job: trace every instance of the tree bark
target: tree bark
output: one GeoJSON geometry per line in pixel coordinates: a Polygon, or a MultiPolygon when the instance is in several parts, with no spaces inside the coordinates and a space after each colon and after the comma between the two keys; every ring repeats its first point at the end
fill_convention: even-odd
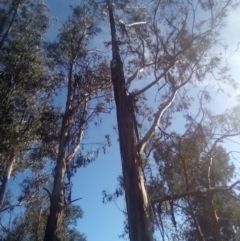
{"type": "MultiPolygon", "coordinates": [[[[74,65],[73,62],[70,64],[70,68],[68,76],[68,91],[65,112],[63,117],[60,137],[59,148],[56,164],[54,180],[53,189],[51,196],[50,205],[50,213],[48,217],[47,222],[45,233],[44,241],[61,241],[61,233],[62,221],[63,209],[70,203],[66,203],[65,190],[65,177],[68,173],[68,168],[70,168],[70,164],[77,152],[80,144],[84,135],[84,131],[86,123],[86,114],[84,114],[80,117],[82,123],[78,130],[74,135],[77,136],[75,144],[69,147],[69,142],[74,136],[70,132],[71,127],[75,124],[70,121],[76,114],[79,106],[74,106],[74,84],[76,80],[73,75],[73,67],[74,65]]],[[[85,103],[83,109],[83,113],[85,113],[89,105],[90,98],[87,95],[85,98],[85,103]]],[[[70,185],[70,180],[68,180],[68,181],[70,185]]]]}
{"type": "Polygon", "coordinates": [[[191,201],[189,197],[186,198],[189,208],[190,208],[190,213],[194,222],[197,232],[199,241],[206,241],[202,232],[201,227],[197,218],[194,212],[194,209],[193,209],[191,201]]]}
{"type": "Polygon", "coordinates": [[[61,139],[59,147],[59,153],[57,158],[57,162],[55,170],[55,174],[54,183],[53,189],[50,202],[50,213],[48,217],[47,222],[45,233],[44,241],[60,241],[61,239],[61,234],[60,230],[62,217],[62,213],[64,206],[64,194],[63,190],[64,186],[64,178],[66,170],[65,158],[65,154],[67,142],[67,124],[66,117],[64,117],[63,122],[61,134],[61,139]]]}
{"type": "Polygon", "coordinates": [[[60,138],[59,146],[59,150],[56,163],[53,189],[50,202],[50,212],[48,217],[47,222],[45,233],[44,241],[61,241],[61,229],[62,213],[64,206],[64,183],[65,185],[64,179],[66,171],[66,159],[65,157],[68,140],[69,138],[68,133],[69,121],[69,117],[72,105],[71,100],[72,93],[73,89],[72,76],[72,70],[70,70],[68,77],[68,92],[65,111],[62,123],[60,138]]]}
{"type": "Polygon", "coordinates": [[[122,163],[126,203],[128,216],[129,236],[131,241],[153,241],[153,235],[150,214],[150,203],[145,185],[141,160],[137,146],[137,143],[135,129],[135,121],[133,118],[131,98],[127,93],[125,82],[123,66],[119,52],[119,49],[116,34],[115,24],[111,0],[107,0],[110,22],[112,42],[112,51],[111,74],[114,91],[118,125],[120,148],[122,163]]]}
{"type": "Polygon", "coordinates": [[[212,226],[215,240],[218,241],[222,241],[222,239],[220,231],[219,223],[217,214],[214,206],[213,199],[211,196],[208,200],[209,206],[209,211],[212,223],[212,226]]]}
{"type": "Polygon", "coordinates": [[[0,212],[1,212],[3,204],[5,199],[5,195],[8,183],[14,166],[16,159],[13,155],[12,155],[10,159],[10,161],[4,176],[2,182],[0,189],[0,212]]]}

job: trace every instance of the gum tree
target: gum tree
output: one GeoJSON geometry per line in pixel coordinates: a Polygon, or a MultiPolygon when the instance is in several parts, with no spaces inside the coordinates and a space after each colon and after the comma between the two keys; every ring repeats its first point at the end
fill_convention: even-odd
{"type": "Polygon", "coordinates": [[[44,240],[61,240],[63,234],[61,229],[63,220],[63,211],[71,203],[80,199],[75,200],[71,200],[71,189],[72,185],[71,178],[75,172],[77,167],[84,166],[90,162],[92,157],[85,157],[81,152],[80,146],[89,123],[99,114],[109,110],[104,103],[106,99],[106,92],[110,85],[110,74],[104,60],[93,51],[89,50],[89,41],[99,32],[92,12],[84,5],[72,8],[72,14],[63,26],[57,38],[57,41],[48,45],[49,66],[52,66],[57,72],[60,87],[64,90],[66,86],[66,100],[65,109],[62,115],[62,121],[59,136],[59,140],[56,161],[56,165],[54,171],[54,179],[53,188],[51,194],[48,190],[50,199],[50,212],[47,221],[44,240]]]}
{"type": "Polygon", "coordinates": [[[47,9],[45,5],[40,3],[36,4],[31,1],[20,1],[6,2],[1,3],[2,7],[0,15],[2,20],[1,25],[1,30],[3,34],[1,39],[0,60],[1,65],[0,70],[0,116],[1,114],[0,127],[1,134],[0,141],[0,175],[2,184],[0,188],[0,209],[2,209],[4,202],[4,198],[8,182],[11,176],[25,170],[31,166],[31,161],[25,158],[26,154],[31,148],[33,144],[37,139],[37,129],[40,124],[40,119],[44,112],[48,109],[50,101],[49,95],[52,89],[52,85],[48,77],[44,67],[44,60],[42,52],[43,44],[42,37],[49,25],[49,20],[46,14],[47,9]]]}
{"type": "MultiPolygon", "coordinates": [[[[216,55],[211,55],[211,48],[217,43],[218,31],[221,27],[221,24],[227,13],[233,5],[233,1],[176,1],[152,1],[141,3],[137,1],[115,1],[107,0],[102,9],[109,14],[112,54],[111,71],[116,107],[123,176],[123,183],[125,194],[128,219],[129,236],[131,241],[153,240],[152,221],[151,212],[152,208],[151,199],[148,193],[144,179],[144,171],[146,156],[146,148],[149,141],[158,131],[162,124],[167,128],[170,124],[169,112],[173,113],[178,109],[188,108],[191,104],[186,95],[186,88],[195,83],[202,82],[208,76],[212,74],[216,66],[220,64],[220,57],[216,55]],[[136,118],[138,109],[138,100],[144,94],[154,96],[156,108],[153,115],[149,117],[148,129],[139,130],[139,124],[136,118]],[[139,84],[138,79],[145,79],[145,83],[139,84]]],[[[224,71],[220,71],[218,75],[231,83],[231,79],[227,78],[224,71]]],[[[153,98],[150,103],[154,103],[153,98]]]]}
{"type": "Polygon", "coordinates": [[[239,220],[235,214],[240,205],[238,191],[240,181],[236,179],[234,161],[238,152],[232,146],[227,150],[223,147],[224,143],[231,141],[236,142],[240,132],[238,121],[239,117],[239,108],[238,106],[220,115],[214,115],[208,110],[201,110],[195,118],[189,114],[186,121],[186,130],[182,136],[175,133],[164,133],[165,139],[161,138],[155,148],[154,158],[155,160],[155,169],[151,169],[152,174],[149,182],[149,186],[155,208],[158,214],[158,223],[161,228],[163,239],[167,232],[163,225],[169,218],[174,226],[181,227],[177,235],[185,240],[236,240],[238,236],[239,220]],[[180,215],[182,219],[176,219],[180,215]]]}

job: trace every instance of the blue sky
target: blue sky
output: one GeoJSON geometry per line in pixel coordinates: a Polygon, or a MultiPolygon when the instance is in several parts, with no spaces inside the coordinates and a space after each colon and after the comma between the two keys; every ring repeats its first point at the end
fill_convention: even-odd
{"type": "MultiPolygon", "coordinates": [[[[89,128],[84,142],[99,141],[103,140],[105,134],[111,134],[112,145],[106,155],[101,153],[95,162],[91,163],[85,168],[79,170],[73,180],[73,199],[81,197],[83,198],[78,202],[81,206],[84,212],[84,218],[78,222],[78,227],[80,231],[85,233],[89,241],[112,241],[119,240],[118,235],[122,233],[124,216],[118,209],[114,203],[102,204],[102,190],[104,189],[110,192],[114,191],[117,185],[117,178],[121,173],[121,163],[116,133],[112,126],[116,126],[115,109],[111,115],[102,115],[103,123],[98,127],[93,126],[89,128]]],[[[236,51],[238,41],[240,41],[240,28],[236,29],[240,22],[239,16],[235,11],[229,16],[226,28],[223,30],[222,35],[230,46],[224,53],[228,60],[228,63],[231,69],[231,73],[235,78],[239,78],[240,74],[239,68],[240,62],[239,51],[236,51]]],[[[77,5],[81,0],[45,0],[50,9],[50,14],[55,20],[51,29],[46,36],[47,39],[53,40],[55,35],[57,34],[57,30],[66,19],[69,12],[69,5],[77,5]]],[[[227,98],[225,102],[222,101],[223,96],[214,100],[212,104],[216,112],[221,110],[235,102],[235,97],[236,93],[232,93],[232,98],[227,98]]],[[[119,198],[117,202],[119,208],[125,211],[125,206],[123,198],[119,198]]],[[[174,123],[174,128],[181,128],[182,123],[174,123]]],[[[110,40],[109,32],[107,30],[105,37],[110,40]]],[[[212,85],[212,94],[216,91],[212,85]]],[[[218,51],[218,45],[215,50],[218,51]]],[[[229,88],[229,92],[233,91],[229,88]]]]}
{"type": "MultiPolygon", "coordinates": [[[[116,114],[114,109],[111,114],[105,114],[101,116],[103,120],[100,126],[91,125],[86,134],[85,143],[95,142],[104,140],[104,134],[111,134],[112,145],[108,150],[107,154],[100,153],[96,161],[90,164],[85,168],[79,169],[73,180],[73,188],[72,199],[83,198],[75,203],[83,208],[84,215],[83,219],[78,221],[78,228],[81,232],[85,233],[89,241],[114,241],[120,240],[117,235],[122,234],[123,228],[124,214],[118,209],[125,210],[125,203],[123,198],[117,199],[117,207],[114,203],[102,204],[102,191],[105,190],[113,193],[117,185],[117,178],[121,173],[121,162],[116,132],[113,127],[116,126],[116,114]]],[[[237,79],[239,79],[240,73],[240,50],[236,51],[238,42],[240,41],[240,16],[236,10],[229,16],[226,28],[223,30],[222,35],[230,46],[224,53],[227,58],[231,70],[231,74],[237,79]]],[[[69,5],[75,5],[80,3],[80,0],[44,0],[50,9],[50,15],[54,19],[52,27],[46,35],[46,40],[53,40],[57,33],[61,25],[66,19],[70,11],[69,5]]],[[[224,95],[219,98],[214,99],[212,105],[217,113],[218,112],[234,103],[236,93],[232,93],[232,97],[223,101],[224,95]]],[[[181,128],[185,124],[178,121],[179,116],[175,116],[173,128],[181,128]]],[[[102,35],[108,40],[110,40],[110,35],[107,29],[102,35]]],[[[216,96],[216,90],[212,85],[211,91],[216,96]]],[[[10,186],[15,183],[16,180],[12,180],[10,186]]],[[[218,51],[218,45],[215,50],[218,51]]],[[[229,88],[230,93],[233,91],[229,88]]],[[[99,44],[100,40],[95,45],[99,44]]],[[[62,96],[63,100],[66,97],[62,96]]]]}
{"type": "MultiPolygon", "coordinates": [[[[97,127],[93,125],[87,131],[84,143],[88,143],[100,141],[104,141],[104,134],[110,134],[111,136],[112,146],[108,149],[108,153],[106,155],[101,152],[96,161],[90,164],[85,168],[79,169],[73,180],[73,187],[72,200],[81,197],[83,198],[75,204],[81,204],[84,213],[84,217],[78,223],[78,227],[80,231],[86,234],[88,241],[112,241],[119,240],[118,235],[122,234],[123,228],[124,214],[117,209],[125,210],[125,204],[122,197],[117,200],[118,209],[114,203],[105,204],[101,203],[103,198],[102,193],[103,189],[110,192],[114,192],[118,183],[117,178],[121,173],[121,162],[116,132],[113,127],[116,126],[115,110],[113,110],[112,114],[103,114],[101,117],[103,118],[103,122],[97,127]]],[[[66,19],[70,11],[69,5],[74,5],[79,4],[80,0],[45,0],[50,9],[50,16],[54,18],[52,29],[46,34],[46,39],[53,40],[57,33],[60,26],[66,19]]],[[[110,39],[109,33],[107,33],[106,38],[110,39]]]]}
{"type": "MultiPolygon", "coordinates": [[[[79,231],[85,233],[89,241],[115,241],[119,240],[118,235],[122,233],[123,229],[124,214],[118,209],[125,210],[125,203],[123,198],[117,199],[117,207],[114,203],[102,204],[102,191],[105,190],[113,193],[117,185],[117,178],[121,173],[121,162],[116,132],[113,127],[116,126],[116,114],[114,109],[111,114],[100,115],[103,119],[102,124],[97,127],[93,125],[88,129],[84,143],[103,141],[105,133],[111,135],[112,146],[108,150],[106,155],[101,152],[96,161],[90,164],[85,168],[79,169],[73,180],[73,188],[72,199],[83,198],[75,203],[83,208],[84,215],[83,219],[78,221],[78,227],[79,231]]],[[[240,18],[239,11],[235,11],[228,17],[228,21],[225,29],[223,29],[222,36],[230,46],[224,53],[231,71],[230,71],[234,78],[239,80],[240,72],[240,48],[236,51],[238,42],[240,42],[240,18]]],[[[80,3],[80,0],[44,0],[51,10],[49,14],[53,19],[53,25],[46,35],[46,40],[53,40],[62,24],[70,13],[69,5],[75,5],[80,3]]],[[[222,95],[218,95],[218,98],[214,99],[212,105],[215,112],[219,112],[226,107],[234,104],[236,92],[233,93],[231,88],[227,91],[232,95],[231,98],[227,98],[222,95]]],[[[173,123],[173,128],[181,128],[185,124],[178,121],[179,116],[176,116],[173,123]]],[[[110,40],[110,35],[107,29],[101,36],[101,38],[104,36],[107,40],[110,40]]],[[[10,183],[9,188],[18,184],[19,180],[13,179],[10,183]]],[[[211,92],[216,96],[216,89],[212,86],[211,92]]],[[[100,38],[94,45],[103,44],[100,38]]],[[[27,176],[28,173],[23,173],[22,176],[27,176]]],[[[216,46],[217,53],[219,46],[216,46]]],[[[66,97],[62,96],[63,100],[66,97]]]]}

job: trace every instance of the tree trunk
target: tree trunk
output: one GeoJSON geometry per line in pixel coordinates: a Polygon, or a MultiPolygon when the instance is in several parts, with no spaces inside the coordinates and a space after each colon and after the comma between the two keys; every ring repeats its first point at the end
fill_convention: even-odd
{"type": "Polygon", "coordinates": [[[66,142],[66,137],[67,133],[66,124],[62,126],[61,141],[60,145],[59,146],[59,152],[56,165],[55,172],[54,184],[50,202],[50,213],[48,217],[47,222],[45,233],[44,241],[60,241],[61,239],[61,229],[62,213],[64,206],[64,178],[66,170],[65,158],[66,142]]]}
{"type": "Polygon", "coordinates": [[[64,186],[65,184],[64,179],[66,171],[66,157],[65,159],[67,145],[69,138],[68,134],[69,120],[69,116],[71,111],[72,106],[71,99],[73,88],[72,71],[70,67],[68,79],[68,92],[65,111],[64,116],[62,122],[61,132],[60,137],[59,150],[56,163],[56,167],[54,173],[54,182],[53,189],[50,202],[50,212],[48,217],[47,222],[45,233],[44,241],[61,241],[61,231],[62,213],[65,203],[64,186]]]}
{"type": "Polygon", "coordinates": [[[117,116],[119,136],[120,148],[122,163],[125,193],[126,203],[128,216],[129,232],[130,241],[153,241],[153,235],[150,214],[150,203],[144,181],[144,176],[142,168],[140,156],[138,150],[135,130],[134,126],[136,121],[133,118],[131,96],[128,96],[124,77],[123,65],[120,57],[118,44],[116,36],[116,32],[111,1],[107,0],[110,22],[112,41],[112,52],[111,73],[116,105],[117,116]]]}
{"type": "MultiPolygon", "coordinates": [[[[65,182],[65,177],[69,170],[68,169],[72,160],[76,154],[80,144],[84,135],[84,132],[86,120],[86,114],[81,115],[81,119],[82,123],[78,130],[75,134],[76,140],[75,138],[76,143],[69,148],[69,142],[74,136],[69,131],[74,124],[70,120],[75,117],[79,106],[74,106],[74,88],[76,80],[73,75],[73,65],[74,67],[73,61],[71,62],[68,77],[68,91],[65,112],[63,117],[60,138],[59,146],[59,150],[56,163],[56,167],[54,173],[55,174],[54,179],[53,190],[51,195],[50,206],[50,213],[48,217],[45,233],[44,241],[60,241],[62,236],[61,234],[62,220],[63,210],[65,206],[70,203],[66,203],[65,190],[66,187],[65,182]]],[[[83,111],[85,113],[89,105],[89,96],[86,96],[83,111]]],[[[68,178],[68,185],[70,185],[70,181],[68,178]]]]}
{"type": "Polygon", "coordinates": [[[14,156],[12,155],[10,159],[10,162],[5,173],[5,177],[4,175],[0,189],[0,212],[1,212],[3,204],[5,199],[5,195],[7,187],[12,171],[14,165],[16,160],[14,156]]]}

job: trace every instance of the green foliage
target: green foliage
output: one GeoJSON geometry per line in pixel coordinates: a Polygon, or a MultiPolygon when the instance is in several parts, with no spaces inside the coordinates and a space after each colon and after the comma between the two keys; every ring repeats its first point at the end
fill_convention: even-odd
{"type": "MultiPolygon", "coordinates": [[[[202,124],[190,124],[184,136],[177,136],[173,133],[169,136],[168,141],[160,142],[157,147],[154,153],[154,157],[157,167],[157,171],[150,180],[149,185],[152,198],[168,196],[174,198],[175,195],[182,195],[182,198],[174,199],[174,212],[177,218],[177,225],[181,230],[178,229],[177,235],[183,237],[183,240],[201,240],[194,219],[198,220],[198,224],[206,241],[215,240],[214,233],[215,228],[211,214],[210,216],[212,202],[219,221],[219,230],[223,240],[237,240],[238,231],[240,226],[238,215],[236,215],[238,209],[240,208],[239,203],[234,196],[239,197],[234,190],[211,193],[204,195],[186,195],[193,191],[198,192],[205,190],[215,190],[225,188],[234,182],[235,172],[235,167],[230,159],[230,155],[222,145],[220,145],[222,140],[228,136],[237,135],[239,126],[234,125],[235,119],[231,116],[227,117],[227,113],[220,118],[227,118],[223,122],[219,123],[220,116],[209,115],[202,120],[202,124]],[[209,125],[202,125],[207,122],[209,125]]],[[[163,209],[158,215],[159,219],[163,222],[163,228],[168,219],[171,219],[172,213],[169,208],[163,209]]],[[[162,206],[167,205],[167,202],[161,204],[162,206]]]]}
{"type": "MultiPolygon", "coordinates": [[[[3,240],[43,240],[50,203],[49,194],[43,190],[53,189],[52,174],[39,175],[46,167],[46,159],[54,162],[59,159],[67,168],[61,179],[60,192],[67,181],[71,184],[71,178],[79,167],[84,167],[97,158],[100,149],[90,150],[80,145],[89,124],[97,118],[96,124],[102,121],[99,114],[109,112],[112,107],[109,103],[113,100],[110,77],[109,62],[103,54],[91,48],[90,41],[101,32],[100,27],[101,14],[106,12],[106,4],[101,1],[82,1],[81,5],[71,7],[72,13],[63,25],[55,41],[51,43],[44,43],[43,38],[50,25],[47,7],[43,1],[31,0],[2,0],[0,6],[0,182],[7,180],[11,177],[16,177],[21,172],[28,170],[31,176],[23,180],[20,186],[21,193],[16,204],[8,194],[1,211],[12,211],[15,206],[24,206],[24,213],[16,217],[10,227],[1,229],[3,240]],[[66,108],[62,111],[55,104],[59,99],[53,95],[67,90],[66,108]],[[6,171],[11,165],[14,156],[16,160],[9,178],[6,171]],[[62,159],[57,155],[63,152],[62,159]]],[[[145,1],[115,0],[114,7],[117,37],[127,84],[123,87],[127,96],[134,96],[135,136],[129,137],[137,140],[138,147],[147,141],[145,150],[137,156],[147,174],[147,180],[152,199],[169,196],[181,195],[185,192],[212,190],[227,187],[234,177],[235,168],[225,148],[220,142],[231,135],[239,132],[239,107],[222,115],[213,116],[210,111],[202,110],[202,99],[199,105],[205,119],[197,123],[199,117],[194,119],[186,114],[186,132],[184,137],[176,133],[167,134],[164,130],[171,127],[174,114],[189,111],[195,99],[187,95],[187,86],[192,86],[205,81],[215,68],[221,65],[221,55],[211,54],[209,50],[216,45],[223,21],[234,1],[201,0],[177,1],[150,1],[144,7],[145,1]],[[152,94],[145,94],[153,85],[158,85],[152,102],[146,103],[152,94]],[[150,161],[153,148],[155,163],[150,161]]],[[[197,240],[199,236],[194,218],[194,214],[207,241],[214,240],[213,231],[213,221],[209,214],[209,202],[212,202],[219,218],[220,232],[224,240],[238,240],[240,221],[237,212],[239,205],[232,197],[238,195],[233,189],[226,192],[217,192],[211,195],[187,196],[174,200],[174,211],[177,215],[177,225],[181,226],[180,235],[183,240],[197,240]]],[[[68,203],[63,210],[62,237],[64,241],[79,240],[86,241],[85,237],[76,230],[77,219],[82,217],[82,210],[77,206],[68,203]]],[[[176,230],[172,226],[174,220],[171,202],[165,202],[159,215],[166,226],[170,226],[172,240],[176,240],[176,230]]],[[[103,191],[104,202],[112,201],[124,194],[124,177],[119,179],[120,185],[112,195],[103,191]]],[[[223,68],[217,73],[221,80],[218,89],[224,89],[224,82],[230,84],[235,88],[236,84],[226,72],[227,68],[223,68]]],[[[106,135],[107,144],[102,145],[104,152],[110,144],[110,137],[106,135]]],[[[205,91],[203,98],[207,101],[211,100],[211,95],[205,91]]],[[[128,233],[129,223],[125,221],[125,233],[128,233]]],[[[6,189],[1,184],[0,193],[5,193],[6,189]]],[[[60,169],[55,168],[54,173],[55,178],[60,169]]]]}
{"type": "MultiPolygon", "coordinates": [[[[48,213],[49,207],[48,197],[42,193],[39,197],[35,197],[35,200],[28,204],[25,211],[24,215],[20,215],[15,217],[10,228],[0,229],[1,240],[4,241],[10,240],[23,241],[29,240],[34,241],[39,241],[43,240],[45,231],[46,221],[48,213]]],[[[77,219],[82,218],[82,211],[79,206],[69,205],[64,211],[64,222],[61,228],[61,236],[63,241],[86,241],[85,235],[80,233],[75,227],[77,224],[77,219]]]]}
{"type": "Polygon", "coordinates": [[[50,99],[46,98],[51,90],[51,84],[44,68],[44,60],[41,49],[43,44],[42,37],[48,26],[48,19],[45,13],[46,7],[40,4],[32,4],[24,5],[20,8],[11,30],[1,50],[0,64],[1,62],[0,87],[0,114],[2,117],[0,123],[0,130],[2,134],[0,138],[0,145],[1,161],[2,163],[7,153],[13,153],[18,156],[22,150],[31,147],[32,141],[36,139],[35,133],[38,126],[41,113],[50,99]]]}

